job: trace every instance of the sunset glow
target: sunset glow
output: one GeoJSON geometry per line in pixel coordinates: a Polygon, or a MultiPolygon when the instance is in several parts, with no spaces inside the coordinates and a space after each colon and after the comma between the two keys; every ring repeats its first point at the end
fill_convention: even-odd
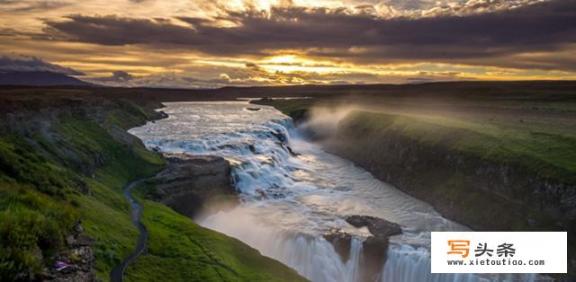
{"type": "Polygon", "coordinates": [[[0,56],[24,59],[33,57],[84,73],[82,79],[110,85],[124,86],[216,87],[234,85],[401,83],[422,81],[576,79],[576,25],[568,21],[576,15],[575,1],[518,0],[512,1],[454,0],[432,1],[286,0],[220,1],[98,0],[84,1],[52,0],[0,1],[0,56]],[[116,81],[112,74],[119,71],[129,73],[130,80],[116,81]],[[181,78],[195,83],[182,83],[181,78]]]}

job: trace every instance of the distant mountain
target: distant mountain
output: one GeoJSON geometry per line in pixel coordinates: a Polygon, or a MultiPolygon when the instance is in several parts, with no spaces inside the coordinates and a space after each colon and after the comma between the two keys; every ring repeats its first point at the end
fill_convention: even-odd
{"type": "Polygon", "coordinates": [[[0,72],[0,85],[12,85],[35,86],[91,86],[94,85],[78,79],[62,73],[43,71],[10,71],[8,72],[0,72]]]}

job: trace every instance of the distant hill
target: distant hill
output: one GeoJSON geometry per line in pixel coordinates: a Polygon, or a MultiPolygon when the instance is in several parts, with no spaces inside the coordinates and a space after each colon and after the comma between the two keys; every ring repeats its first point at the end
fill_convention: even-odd
{"type": "Polygon", "coordinates": [[[43,71],[33,71],[31,72],[0,72],[0,85],[11,85],[34,86],[92,86],[92,84],[83,81],[65,74],[53,72],[43,71]]]}

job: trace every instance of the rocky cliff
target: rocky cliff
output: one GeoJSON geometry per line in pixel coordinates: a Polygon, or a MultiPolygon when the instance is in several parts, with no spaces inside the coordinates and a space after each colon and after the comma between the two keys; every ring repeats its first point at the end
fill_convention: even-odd
{"type": "Polygon", "coordinates": [[[224,159],[220,157],[208,156],[193,156],[185,154],[169,154],[165,156],[168,162],[167,168],[153,179],[154,189],[149,193],[152,197],[171,207],[176,211],[187,216],[191,217],[195,216],[210,204],[210,206],[224,206],[233,205],[237,202],[235,188],[232,186],[230,173],[231,171],[230,164],[224,159]]]}
{"type": "Polygon", "coordinates": [[[441,147],[424,144],[406,137],[398,132],[391,132],[382,138],[364,138],[354,133],[352,128],[344,128],[338,138],[325,144],[327,149],[352,161],[371,172],[378,178],[430,203],[446,216],[476,229],[508,230],[513,229],[555,229],[572,228],[576,217],[576,190],[574,186],[549,179],[541,179],[520,168],[505,164],[488,161],[445,149],[441,147]]]}
{"type": "MultiPolygon", "coordinates": [[[[545,178],[521,166],[504,161],[498,162],[449,148],[441,143],[425,142],[411,137],[401,130],[390,129],[373,134],[355,125],[353,120],[346,120],[339,125],[337,135],[323,142],[324,147],[329,151],[350,160],[369,171],[378,178],[414,196],[431,204],[446,217],[471,227],[476,230],[536,230],[549,231],[556,230],[569,232],[569,250],[574,250],[576,223],[576,185],[551,178],[545,178]]],[[[571,257],[572,268],[576,264],[571,257]]]]}
{"type": "MultiPolygon", "coordinates": [[[[433,205],[444,216],[477,230],[540,230],[545,231],[560,230],[569,232],[569,254],[576,250],[574,233],[576,226],[576,181],[573,164],[576,142],[568,132],[559,131],[563,124],[541,128],[536,125],[526,124],[521,120],[512,128],[492,120],[473,123],[455,119],[428,120],[391,114],[370,112],[355,112],[339,122],[335,131],[322,139],[318,139],[325,128],[315,128],[314,122],[305,122],[310,114],[292,115],[293,112],[309,111],[314,104],[310,102],[280,102],[269,103],[295,118],[312,137],[323,145],[326,150],[350,160],[369,171],[378,178],[393,185],[403,191],[433,205]]],[[[570,256],[571,273],[576,265],[576,261],[570,256]]],[[[506,116],[505,121],[510,121],[512,117],[506,116]]],[[[530,116],[539,114],[530,112],[530,116]]]]}

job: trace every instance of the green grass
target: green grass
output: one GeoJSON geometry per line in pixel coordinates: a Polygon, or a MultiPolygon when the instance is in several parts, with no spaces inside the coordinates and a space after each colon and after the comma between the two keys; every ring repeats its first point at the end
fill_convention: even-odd
{"type": "Polygon", "coordinates": [[[34,147],[27,144],[25,139],[15,135],[0,136],[0,276],[10,280],[15,279],[17,274],[22,274],[22,279],[27,279],[31,274],[40,272],[45,263],[50,262],[46,259],[63,246],[64,237],[78,218],[78,212],[73,206],[68,196],[73,192],[72,186],[75,179],[71,178],[72,174],[49,161],[41,155],[34,152],[34,147]]]}
{"type": "Polygon", "coordinates": [[[235,239],[204,228],[194,223],[190,219],[175,212],[169,208],[161,204],[149,201],[144,201],[143,223],[147,226],[150,235],[147,254],[142,257],[132,266],[127,270],[127,281],[270,281],[304,281],[296,272],[273,260],[262,256],[257,251],[235,239]]]}
{"type": "MultiPolygon", "coordinates": [[[[66,249],[65,239],[79,219],[87,235],[94,239],[95,269],[98,280],[108,281],[109,273],[134,247],[138,234],[130,219],[130,210],[121,190],[130,181],[151,176],[163,168],[165,162],[161,156],[146,149],[138,139],[123,131],[144,122],[154,114],[126,101],[112,100],[83,101],[77,92],[69,94],[62,92],[60,97],[49,100],[38,96],[14,98],[25,101],[24,107],[17,106],[18,110],[35,112],[39,109],[67,107],[73,94],[73,111],[63,110],[48,118],[49,128],[35,129],[34,114],[30,113],[30,121],[24,119],[16,126],[27,130],[9,130],[7,124],[0,122],[0,235],[0,280],[36,280],[44,268],[52,265],[52,256],[66,249]]],[[[144,221],[150,231],[150,254],[140,259],[129,272],[130,281],[168,281],[272,281],[296,281],[303,280],[295,272],[277,262],[262,256],[258,252],[239,241],[198,226],[189,219],[158,203],[145,201],[144,221]]]]}
{"type": "MultiPolygon", "coordinates": [[[[430,203],[444,216],[479,230],[538,230],[542,231],[567,230],[571,233],[574,228],[573,221],[569,222],[554,209],[555,201],[535,198],[533,189],[524,189],[526,184],[522,179],[539,183],[560,183],[573,186],[576,182],[576,139],[572,131],[562,130],[564,125],[549,124],[545,126],[530,124],[480,120],[473,118],[466,119],[446,116],[414,114],[388,114],[369,112],[355,112],[340,124],[348,137],[353,136],[358,138],[356,143],[350,139],[344,139],[354,144],[351,152],[347,152],[349,159],[368,160],[373,166],[371,172],[379,175],[403,163],[402,155],[390,156],[384,154],[395,154],[389,151],[382,154],[378,151],[380,141],[389,138],[403,142],[407,148],[412,148],[419,156],[407,154],[406,158],[417,158],[421,166],[406,173],[400,170],[395,171],[396,175],[389,181],[399,181],[399,188],[414,196],[430,203]],[[480,179],[475,173],[479,168],[490,167],[496,170],[501,169],[501,164],[513,168],[520,184],[494,173],[494,179],[480,179]],[[451,166],[443,159],[444,154],[464,156],[463,163],[451,166]],[[493,191],[491,183],[499,184],[509,190],[500,193],[493,191]],[[394,164],[387,163],[387,159],[397,157],[394,164]],[[544,209],[538,201],[544,202],[544,209]]],[[[574,251],[576,246],[569,242],[569,252],[574,251]]],[[[574,264],[570,264],[568,272],[574,272],[574,264]]]]}
{"type": "Polygon", "coordinates": [[[355,112],[342,122],[356,132],[361,132],[384,138],[388,134],[394,132],[426,144],[443,147],[447,149],[471,155],[479,158],[496,162],[509,164],[524,168],[543,178],[557,180],[568,183],[576,183],[576,137],[567,132],[563,133],[558,133],[543,127],[517,127],[496,123],[484,123],[442,116],[422,115],[396,115],[367,112],[355,112]]]}
{"type": "MultiPolygon", "coordinates": [[[[482,107],[497,108],[502,111],[522,109],[527,115],[520,118],[496,112],[488,118],[484,117],[455,115],[438,111],[434,113],[424,114],[416,110],[400,110],[407,105],[414,105],[423,101],[404,100],[400,99],[376,100],[376,104],[381,103],[385,105],[391,101],[402,102],[404,106],[399,106],[400,111],[380,112],[357,111],[343,121],[358,134],[368,134],[377,138],[385,138],[386,134],[397,133],[429,145],[439,146],[486,160],[518,166],[526,169],[543,178],[576,184],[576,130],[570,125],[555,117],[556,113],[575,112],[576,104],[571,101],[562,102],[535,102],[536,96],[531,96],[525,101],[498,101],[493,99],[477,101],[468,100],[458,102],[450,101],[441,105],[456,108],[463,106],[472,107],[472,111],[482,111],[482,107]],[[526,116],[531,119],[525,121],[526,116]],[[551,118],[546,118],[548,113],[551,118]]],[[[296,120],[305,118],[310,109],[320,101],[325,105],[330,100],[304,99],[293,100],[272,100],[258,101],[254,103],[272,106],[296,120]]]]}
{"type": "Polygon", "coordinates": [[[112,193],[109,188],[95,182],[92,187],[95,194],[91,197],[78,197],[77,201],[80,203],[84,228],[86,233],[95,240],[94,251],[96,258],[96,269],[98,277],[107,281],[110,270],[126,256],[132,249],[135,243],[138,233],[133,227],[129,215],[129,210],[121,194],[117,193],[112,193]]]}
{"type": "MultiPolygon", "coordinates": [[[[64,239],[71,231],[76,221],[81,220],[87,234],[95,239],[96,270],[100,279],[107,279],[109,270],[124,257],[133,247],[137,233],[130,221],[128,206],[121,193],[123,185],[132,179],[150,175],[162,168],[164,162],[160,156],[146,150],[138,140],[126,141],[111,135],[110,132],[145,122],[146,115],[133,109],[129,112],[124,101],[117,105],[111,104],[100,114],[110,116],[105,123],[98,123],[96,118],[80,113],[62,114],[53,120],[49,129],[25,134],[17,132],[1,135],[0,140],[0,229],[1,238],[0,275],[11,280],[17,279],[26,280],[36,277],[45,265],[51,265],[51,256],[65,248],[64,239]]],[[[30,125],[22,124],[24,128],[30,125]]]]}
{"type": "Polygon", "coordinates": [[[70,174],[67,170],[60,167],[51,162],[42,155],[35,152],[35,148],[27,143],[26,139],[20,136],[14,135],[6,135],[0,137],[0,179],[15,180],[33,185],[39,190],[47,194],[62,198],[64,197],[65,193],[70,191],[69,187],[71,184],[69,180],[70,174]]]}
{"type": "Polygon", "coordinates": [[[48,257],[62,247],[65,234],[78,217],[77,211],[67,202],[48,196],[25,184],[9,182],[0,182],[0,277],[10,280],[16,279],[18,273],[37,273],[41,271],[45,263],[44,257],[48,257]]]}
{"type": "MultiPolygon", "coordinates": [[[[572,228],[570,223],[559,222],[557,210],[549,207],[542,210],[534,198],[539,196],[534,194],[532,189],[523,189],[529,182],[576,185],[576,134],[574,123],[565,113],[573,113],[574,103],[569,100],[562,104],[539,101],[533,96],[526,101],[500,101],[493,98],[480,101],[443,101],[439,106],[408,99],[373,100],[371,104],[362,104],[371,110],[355,111],[339,123],[339,134],[326,142],[333,151],[365,167],[383,180],[395,183],[401,189],[432,204],[447,217],[477,229],[522,230],[554,230],[572,228]],[[478,179],[476,172],[487,168],[494,170],[494,179],[478,179]],[[502,167],[511,169],[516,180],[497,175],[502,167]],[[456,157],[464,163],[458,166],[442,157],[447,155],[456,157]],[[510,187],[508,192],[494,191],[491,185],[510,187]],[[402,147],[385,147],[392,143],[402,147]],[[406,162],[409,167],[401,168],[406,162]]],[[[290,115],[291,110],[301,111],[320,103],[337,105],[337,101],[291,101],[276,100],[265,102],[290,115]]]]}

